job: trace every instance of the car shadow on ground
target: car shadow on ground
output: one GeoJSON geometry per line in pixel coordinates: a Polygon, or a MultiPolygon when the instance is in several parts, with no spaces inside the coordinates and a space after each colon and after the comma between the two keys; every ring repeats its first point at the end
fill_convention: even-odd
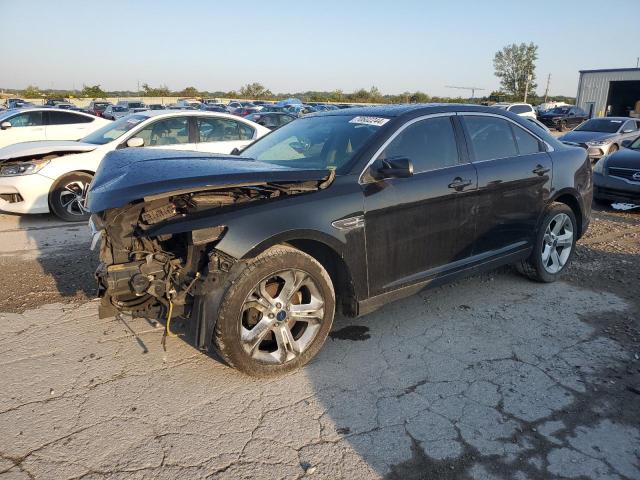
{"type": "Polygon", "coordinates": [[[93,276],[97,263],[97,253],[89,251],[89,233],[86,223],[69,223],[60,221],[49,215],[32,215],[20,216],[2,215],[2,223],[0,253],[3,275],[0,281],[3,291],[7,293],[0,301],[0,308],[4,311],[18,311],[48,303],[62,302],[92,299],[96,292],[96,282],[93,276]]]}
{"type": "MultiPolygon", "coordinates": [[[[498,271],[423,292],[360,319],[339,319],[320,357],[304,371],[325,411],[320,420],[323,442],[348,443],[375,476],[397,479],[519,478],[544,479],[564,477],[597,478],[638,478],[637,447],[640,443],[640,367],[633,354],[639,350],[640,328],[633,312],[640,306],[600,289],[595,291],[578,287],[579,282],[539,284],[528,281],[508,267],[498,271]]],[[[327,448],[309,447],[300,451],[301,462],[331,471],[331,461],[324,457],[327,448]]],[[[598,253],[600,261],[613,266],[638,261],[635,255],[598,253]]]]}

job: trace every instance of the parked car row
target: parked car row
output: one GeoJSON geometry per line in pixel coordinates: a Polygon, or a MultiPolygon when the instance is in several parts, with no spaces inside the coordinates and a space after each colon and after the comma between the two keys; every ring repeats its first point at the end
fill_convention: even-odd
{"type": "MultiPolygon", "coordinates": [[[[226,154],[244,147],[271,130],[253,122],[228,114],[193,111],[153,111],[149,110],[130,114],[113,122],[85,115],[102,128],[95,129],[87,135],[69,134],[50,135],[49,131],[58,127],[45,124],[41,137],[30,137],[30,141],[0,148],[0,210],[23,214],[52,212],[61,219],[69,221],[86,221],[88,215],[83,206],[86,190],[103,158],[108,152],[125,147],[144,147],[226,154]],[[77,141],[51,141],[51,138],[75,138],[84,137],[77,141]],[[46,139],[50,141],[32,141],[46,139]]],[[[72,114],[64,110],[20,111],[3,124],[33,116],[47,120],[53,118],[53,114],[72,114]]],[[[73,128],[84,124],[71,124],[65,128],[73,128]]]]}

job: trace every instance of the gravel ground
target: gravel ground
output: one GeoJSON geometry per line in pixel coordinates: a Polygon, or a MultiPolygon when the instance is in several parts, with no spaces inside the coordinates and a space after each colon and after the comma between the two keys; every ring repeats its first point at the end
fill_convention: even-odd
{"type": "Polygon", "coordinates": [[[563,281],[548,286],[529,282],[507,268],[415,295],[360,319],[337,319],[331,337],[318,357],[303,370],[278,379],[260,380],[245,377],[196,351],[177,338],[170,339],[166,353],[160,345],[162,329],[141,319],[97,319],[97,301],[91,301],[95,258],[86,250],[85,228],[41,219],[28,223],[0,216],[0,324],[4,328],[0,341],[0,478],[219,478],[556,479],[640,479],[640,275],[640,213],[594,210],[590,231],[578,246],[575,260],[563,281]]]}

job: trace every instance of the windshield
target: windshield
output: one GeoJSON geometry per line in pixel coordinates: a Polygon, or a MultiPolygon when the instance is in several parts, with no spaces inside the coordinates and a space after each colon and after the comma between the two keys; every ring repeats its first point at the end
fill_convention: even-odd
{"type": "Polygon", "coordinates": [[[590,119],[574,130],[579,131],[585,131],[607,133],[616,133],[621,126],[623,121],[619,120],[601,119],[590,119]]]}
{"type": "Polygon", "coordinates": [[[256,160],[294,168],[309,169],[339,169],[348,164],[355,154],[376,131],[389,120],[381,117],[358,117],[346,116],[323,116],[302,118],[286,125],[253,144],[243,151],[242,155],[256,160]]]}
{"type": "Polygon", "coordinates": [[[79,141],[98,145],[103,145],[112,141],[118,138],[148,118],[147,116],[141,115],[128,115],[130,116],[123,117],[99,129],[79,141]]]}
{"type": "Polygon", "coordinates": [[[628,148],[636,150],[640,150],[640,138],[639,136],[636,140],[631,143],[628,148]]]}

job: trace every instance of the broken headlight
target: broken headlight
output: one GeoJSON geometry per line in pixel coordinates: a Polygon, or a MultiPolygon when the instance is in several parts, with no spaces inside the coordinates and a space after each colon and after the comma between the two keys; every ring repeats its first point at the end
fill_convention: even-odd
{"type": "Polygon", "coordinates": [[[46,166],[49,162],[49,160],[33,160],[33,161],[10,164],[0,167],[0,176],[12,176],[27,175],[36,173],[46,166]]]}

